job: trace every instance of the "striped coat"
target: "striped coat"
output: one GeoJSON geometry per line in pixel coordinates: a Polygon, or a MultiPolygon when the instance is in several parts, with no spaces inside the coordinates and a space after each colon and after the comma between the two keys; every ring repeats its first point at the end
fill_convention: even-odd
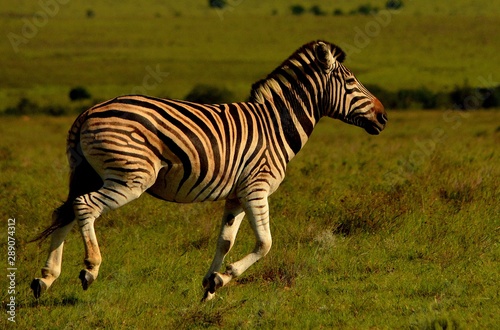
{"type": "Polygon", "coordinates": [[[48,258],[41,277],[34,279],[31,286],[37,298],[60,274],[64,238],[74,224],[78,222],[85,245],[85,267],[79,274],[84,290],[97,278],[101,256],[94,229],[94,222],[104,211],[117,208],[147,192],[163,200],[181,203],[226,200],[220,234],[213,263],[202,281],[205,291],[204,300],[211,299],[217,289],[239,275],[268,252],[272,242],[269,223],[268,196],[276,190],[284,178],[287,164],[301,150],[320,118],[327,116],[362,127],[370,134],[378,134],[384,129],[387,119],[383,106],[356,78],[342,63],[346,55],[337,46],[319,40],[303,46],[267,77],[253,85],[249,102],[211,105],[142,96],[122,96],[100,104],[81,114],[70,129],[67,145],[71,171],[69,195],[65,203],[54,212],[52,225],[38,237],[42,238],[53,234],[48,258]],[[233,245],[240,223],[246,214],[256,237],[255,249],[242,259],[227,266],[226,272],[219,272],[225,256],[233,245]]]}

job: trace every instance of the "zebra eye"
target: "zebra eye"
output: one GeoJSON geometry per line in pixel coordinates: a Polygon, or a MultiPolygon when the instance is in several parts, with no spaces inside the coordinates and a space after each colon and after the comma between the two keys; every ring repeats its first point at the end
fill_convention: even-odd
{"type": "Polygon", "coordinates": [[[356,84],[356,80],[352,77],[348,77],[346,80],[346,85],[351,86],[355,85],[356,84]]]}

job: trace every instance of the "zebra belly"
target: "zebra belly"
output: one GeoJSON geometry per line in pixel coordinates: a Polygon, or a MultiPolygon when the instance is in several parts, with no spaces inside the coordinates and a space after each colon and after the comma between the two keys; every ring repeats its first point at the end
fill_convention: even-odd
{"type": "Polygon", "coordinates": [[[164,168],[159,171],[156,181],[146,192],[158,198],[168,201],[183,203],[224,200],[228,198],[235,197],[234,188],[236,175],[231,178],[230,176],[219,176],[214,179],[208,177],[198,183],[199,174],[192,173],[186,180],[183,180],[184,174],[184,168],[181,166],[174,166],[170,169],[164,168]]]}

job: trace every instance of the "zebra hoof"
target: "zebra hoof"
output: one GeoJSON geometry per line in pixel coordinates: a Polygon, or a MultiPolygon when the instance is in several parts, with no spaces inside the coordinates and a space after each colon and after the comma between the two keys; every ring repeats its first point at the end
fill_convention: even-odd
{"type": "Polygon", "coordinates": [[[41,295],[41,294],[47,290],[47,286],[41,279],[37,278],[35,278],[31,283],[30,287],[32,290],[35,298],[38,299],[41,295]]]}
{"type": "Polygon", "coordinates": [[[214,293],[216,290],[224,285],[223,279],[221,277],[218,273],[214,273],[209,277],[208,281],[207,292],[214,293]]]}
{"type": "Polygon", "coordinates": [[[203,286],[204,286],[206,290],[204,295],[201,301],[203,302],[211,300],[215,296],[215,292],[216,290],[224,285],[223,280],[218,273],[213,273],[209,278],[203,281],[203,286]]]}
{"type": "Polygon", "coordinates": [[[214,298],[215,294],[214,292],[212,293],[208,290],[206,290],[202,299],[201,298],[201,302],[206,302],[214,298]]]}
{"type": "Polygon", "coordinates": [[[81,281],[83,290],[87,290],[88,288],[92,283],[95,279],[95,277],[88,271],[84,269],[80,273],[79,278],[81,281]]]}

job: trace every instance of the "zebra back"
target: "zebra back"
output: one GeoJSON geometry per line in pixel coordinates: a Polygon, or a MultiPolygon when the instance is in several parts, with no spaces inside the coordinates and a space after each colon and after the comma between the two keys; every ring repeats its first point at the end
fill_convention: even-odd
{"type": "MultiPolygon", "coordinates": [[[[340,64],[346,55],[337,46],[323,42],[313,42],[303,46],[267,77],[253,85],[249,102],[213,105],[135,95],[119,97],[91,108],[77,119],[70,131],[68,142],[70,161],[75,154],[83,156],[103,179],[122,185],[133,185],[165,200],[180,202],[191,202],[244,197],[257,190],[264,190],[269,194],[275,191],[284,178],[287,164],[303,147],[317,122],[323,116],[338,116],[338,108],[348,113],[353,109],[342,109],[353,105],[346,103],[348,92],[344,76],[351,73],[340,64]]],[[[372,97],[357,88],[350,97],[355,100],[372,97]]]]}

